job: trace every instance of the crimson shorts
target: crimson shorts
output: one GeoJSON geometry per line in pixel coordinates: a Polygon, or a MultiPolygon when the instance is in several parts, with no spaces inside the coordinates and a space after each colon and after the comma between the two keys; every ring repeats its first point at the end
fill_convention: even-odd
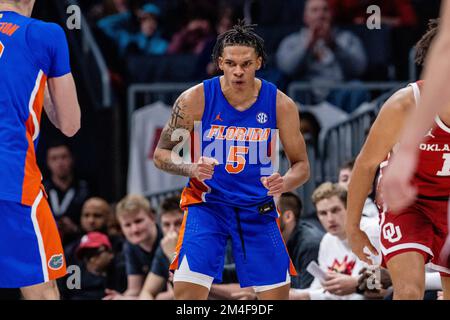
{"type": "Polygon", "coordinates": [[[426,263],[433,269],[440,272],[444,276],[450,276],[450,266],[445,262],[439,260],[440,253],[446,239],[448,232],[447,216],[448,202],[445,201],[418,199],[415,203],[398,214],[394,214],[388,211],[381,213],[380,222],[380,234],[381,248],[384,267],[389,259],[396,255],[401,253],[415,251],[421,253],[424,257],[426,263]]]}

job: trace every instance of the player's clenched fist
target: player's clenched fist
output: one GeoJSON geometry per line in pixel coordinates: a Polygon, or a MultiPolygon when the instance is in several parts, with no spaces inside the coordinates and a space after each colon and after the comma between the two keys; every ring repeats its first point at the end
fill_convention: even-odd
{"type": "Polygon", "coordinates": [[[214,173],[214,167],[219,164],[217,160],[213,158],[205,157],[200,157],[200,158],[197,163],[192,166],[190,177],[195,178],[201,181],[209,179],[211,179],[214,173]]]}
{"type": "Polygon", "coordinates": [[[178,233],[175,231],[169,231],[161,240],[160,244],[161,248],[166,256],[169,260],[173,258],[173,253],[175,252],[177,243],[178,241],[178,233]]]}
{"type": "Polygon", "coordinates": [[[283,191],[284,182],[284,178],[277,172],[268,177],[263,177],[262,176],[261,181],[265,188],[269,190],[267,194],[271,196],[279,197],[283,191]]]}

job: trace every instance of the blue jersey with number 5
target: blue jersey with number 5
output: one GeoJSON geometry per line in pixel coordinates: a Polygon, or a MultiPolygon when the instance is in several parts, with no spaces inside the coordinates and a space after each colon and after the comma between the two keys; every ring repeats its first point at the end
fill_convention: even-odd
{"type": "Polygon", "coordinates": [[[256,101],[247,109],[243,111],[239,111],[228,102],[222,91],[219,76],[203,82],[205,101],[205,106],[201,123],[194,128],[195,143],[199,143],[199,150],[202,156],[214,158],[220,163],[215,166],[213,178],[202,181],[191,178],[182,195],[182,207],[201,202],[224,203],[239,207],[246,207],[263,204],[272,200],[272,197],[267,195],[268,191],[261,183],[261,177],[271,175],[275,170],[276,145],[277,141],[276,134],[276,104],[277,88],[271,83],[261,79],[261,88],[256,101]]]}

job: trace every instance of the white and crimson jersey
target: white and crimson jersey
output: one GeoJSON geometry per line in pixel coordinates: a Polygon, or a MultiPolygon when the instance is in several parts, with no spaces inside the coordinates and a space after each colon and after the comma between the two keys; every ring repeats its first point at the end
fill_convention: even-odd
{"type": "MultiPolygon", "coordinates": [[[[426,136],[426,140],[417,147],[420,148],[418,165],[412,182],[418,189],[418,198],[442,200],[444,201],[448,200],[450,192],[450,128],[443,123],[439,116],[435,117],[435,126],[429,130],[426,136]]],[[[416,104],[417,106],[420,98],[420,89],[423,84],[423,80],[409,85],[413,88],[416,104]]],[[[389,160],[387,160],[380,165],[380,175],[381,179],[389,160]]]]}

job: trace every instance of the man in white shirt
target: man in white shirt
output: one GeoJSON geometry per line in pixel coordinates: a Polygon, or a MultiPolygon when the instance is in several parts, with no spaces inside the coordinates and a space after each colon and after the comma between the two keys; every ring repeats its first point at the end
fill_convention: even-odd
{"type": "MultiPolygon", "coordinates": [[[[315,300],[336,300],[365,299],[362,295],[355,293],[358,285],[359,272],[366,265],[354,255],[348,244],[345,228],[347,191],[341,185],[327,182],[319,186],[314,192],[312,196],[312,200],[316,208],[318,217],[321,223],[327,232],[323,238],[320,245],[318,259],[319,265],[322,270],[326,272],[326,278],[323,282],[316,277],[308,290],[291,290],[290,299],[315,300]]],[[[374,246],[378,247],[379,237],[379,228],[376,220],[368,218],[362,219],[361,226],[369,236],[374,246]]]]}

